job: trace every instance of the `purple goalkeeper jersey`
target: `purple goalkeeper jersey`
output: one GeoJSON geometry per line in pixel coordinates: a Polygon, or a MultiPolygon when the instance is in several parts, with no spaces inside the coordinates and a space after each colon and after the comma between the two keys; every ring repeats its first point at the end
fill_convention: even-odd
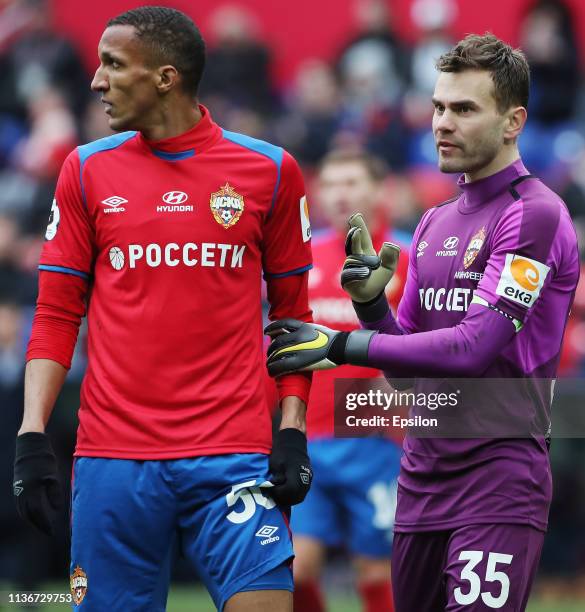
{"type": "MultiPolygon", "coordinates": [[[[483,393],[476,404],[489,409],[490,402],[510,402],[510,414],[522,413],[535,424],[534,433],[523,438],[436,438],[406,436],[401,469],[395,531],[406,532],[445,530],[475,523],[526,523],[540,530],[546,530],[552,488],[549,458],[545,435],[550,422],[551,385],[542,382],[556,376],[564,330],[579,276],[579,262],[575,230],[563,201],[539,180],[529,174],[520,159],[493,176],[469,183],[459,180],[462,193],[456,198],[429,210],[420,221],[413,240],[405,292],[398,311],[398,323],[409,334],[457,326],[462,321],[473,299],[514,320],[519,330],[482,375],[486,378],[525,378],[524,393],[514,394],[514,401],[500,398],[494,385],[492,397],[483,393]]],[[[473,411],[462,410],[457,416],[463,421],[473,418],[473,411]]],[[[433,383],[428,380],[420,382],[426,392],[433,383]]]]}

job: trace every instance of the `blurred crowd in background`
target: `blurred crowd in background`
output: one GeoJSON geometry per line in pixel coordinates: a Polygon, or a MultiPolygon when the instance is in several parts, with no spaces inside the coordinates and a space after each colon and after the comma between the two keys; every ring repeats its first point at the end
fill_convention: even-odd
{"type": "MultiPolygon", "coordinates": [[[[266,46],[258,18],[242,5],[219,3],[208,26],[213,40],[199,97],[222,127],[285,146],[303,166],[310,203],[316,168],[324,155],[333,148],[362,147],[379,156],[388,166],[385,195],[388,223],[411,233],[424,210],[456,193],[455,177],[437,172],[435,147],[430,127],[433,107],[430,101],[436,76],[434,60],[456,42],[451,29],[459,5],[455,0],[411,0],[411,18],[418,31],[417,44],[406,43],[394,26],[390,0],[350,0],[354,6],[355,28],[332,62],[316,57],[300,64],[293,78],[276,86],[271,68],[272,50],[266,46]]],[[[67,567],[67,530],[65,518],[53,542],[29,531],[14,513],[11,491],[13,441],[21,415],[24,356],[36,299],[36,267],[61,162],[75,146],[110,134],[100,100],[89,91],[91,75],[74,44],[51,27],[50,5],[41,0],[5,0],[0,5],[0,451],[2,493],[0,497],[0,579],[24,586],[62,577],[67,567]]],[[[575,222],[582,249],[585,243],[585,93],[580,52],[570,7],[560,0],[535,0],[523,16],[517,38],[531,65],[532,84],[528,123],[519,143],[526,166],[563,197],[575,222]]],[[[540,588],[563,593],[580,592],[585,598],[585,451],[581,440],[554,440],[552,453],[555,470],[555,498],[551,512],[551,529],[542,559],[540,588]]],[[[69,476],[76,421],[77,394],[84,367],[84,335],[82,331],[75,361],[50,427],[66,483],[69,476]]],[[[561,376],[585,377],[585,282],[583,274],[566,336],[561,376]]],[[[311,205],[311,221],[315,232],[325,224],[317,206],[311,205]]]]}

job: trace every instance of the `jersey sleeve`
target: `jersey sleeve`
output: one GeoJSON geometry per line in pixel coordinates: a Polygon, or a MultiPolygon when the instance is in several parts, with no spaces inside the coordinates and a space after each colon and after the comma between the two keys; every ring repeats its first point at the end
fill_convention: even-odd
{"type": "MultiPolygon", "coordinates": [[[[270,304],[269,319],[274,320],[289,318],[293,318],[308,322],[312,322],[312,312],[309,305],[308,290],[308,271],[304,273],[281,277],[267,279],[268,300],[270,304]]],[[[309,395],[312,378],[311,373],[303,372],[298,372],[279,377],[275,380],[280,402],[287,396],[297,396],[308,405],[309,395]]]]}
{"type": "Polygon", "coordinates": [[[71,274],[85,279],[89,278],[93,266],[94,252],[94,232],[83,196],[80,179],[80,162],[77,150],[69,154],[64,163],[60,173],[52,205],[39,265],[40,270],[71,274]]]}
{"type": "Polygon", "coordinates": [[[291,155],[284,151],[280,169],[279,180],[273,204],[268,214],[263,231],[263,270],[266,278],[278,278],[302,273],[312,268],[311,242],[310,244],[311,233],[308,204],[302,175],[298,165],[291,155]]]}
{"type": "Polygon", "coordinates": [[[559,266],[559,250],[552,247],[559,226],[561,207],[560,203],[531,198],[527,201],[518,200],[507,208],[494,230],[491,241],[491,250],[483,276],[474,295],[474,300],[489,306],[517,322],[517,330],[528,320],[543,289],[554,276],[559,266]]]}

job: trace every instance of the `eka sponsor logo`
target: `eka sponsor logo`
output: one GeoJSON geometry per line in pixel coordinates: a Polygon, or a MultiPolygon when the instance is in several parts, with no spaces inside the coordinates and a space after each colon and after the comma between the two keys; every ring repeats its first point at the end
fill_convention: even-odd
{"type": "Polygon", "coordinates": [[[464,312],[468,310],[474,291],[470,288],[462,288],[460,287],[447,289],[443,287],[437,289],[433,288],[419,289],[419,295],[422,308],[428,311],[447,311],[464,312]]]}
{"type": "Polygon", "coordinates": [[[45,235],[45,239],[49,241],[53,239],[56,235],[60,220],[60,212],[56,198],[53,200],[48,223],[45,235]]]}
{"type": "Polygon", "coordinates": [[[186,204],[189,195],[181,191],[168,191],[161,197],[165,204],[157,205],[156,210],[159,212],[193,212],[194,208],[192,204],[186,204]]]}
{"type": "Polygon", "coordinates": [[[129,244],[125,249],[118,246],[111,247],[109,251],[109,259],[114,270],[120,271],[126,266],[132,270],[142,265],[154,268],[161,266],[176,267],[181,264],[187,267],[203,266],[201,267],[242,268],[246,246],[220,243],[205,243],[198,244],[189,242],[184,244],[170,243],[163,245],[152,243],[147,245],[129,244]]]}
{"type": "Polygon", "coordinates": [[[306,195],[303,195],[299,202],[300,206],[300,216],[302,235],[303,242],[309,241],[311,237],[311,228],[309,214],[309,210],[308,203],[306,195]]]}
{"type": "Polygon", "coordinates": [[[255,536],[261,538],[265,538],[261,540],[260,544],[264,546],[265,545],[279,541],[281,537],[273,535],[278,531],[278,527],[269,525],[264,525],[256,532],[255,536]]]}
{"type": "Polygon", "coordinates": [[[496,293],[528,308],[532,306],[538,297],[548,274],[550,267],[530,258],[514,254],[506,253],[505,263],[496,289],[496,293]]]}
{"type": "Polygon", "coordinates": [[[450,236],[444,240],[443,245],[443,250],[439,250],[436,252],[436,256],[443,257],[451,257],[457,255],[457,247],[459,243],[459,238],[455,236],[450,236]]]}
{"type": "Polygon", "coordinates": [[[121,196],[111,196],[101,201],[101,203],[105,205],[103,212],[107,214],[112,213],[118,213],[125,212],[125,207],[121,206],[129,201],[121,196]]]}

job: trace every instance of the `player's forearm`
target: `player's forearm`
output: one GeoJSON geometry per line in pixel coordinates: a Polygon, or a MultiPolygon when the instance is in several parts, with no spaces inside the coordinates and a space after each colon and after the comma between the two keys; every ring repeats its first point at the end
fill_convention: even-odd
{"type": "Polygon", "coordinates": [[[282,399],[281,406],[282,415],[280,429],[293,428],[298,429],[304,433],[306,433],[306,403],[296,396],[287,396],[282,399]]]}
{"type": "Polygon", "coordinates": [[[514,323],[501,314],[479,305],[472,305],[464,321],[457,326],[432,331],[400,336],[377,334],[372,338],[368,350],[368,362],[370,366],[393,372],[394,377],[427,376],[457,376],[466,377],[481,376],[503,349],[514,338],[515,330],[514,323]]]}
{"type": "Polygon", "coordinates": [[[29,432],[44,432],[45,428],[53,409],[55,402],[64,382],[68,370],[57,362],[47,359],[33,359],[27,363],[25,375],[24,414],[22,424],[19,430],[18,435],[29,432]]]}

